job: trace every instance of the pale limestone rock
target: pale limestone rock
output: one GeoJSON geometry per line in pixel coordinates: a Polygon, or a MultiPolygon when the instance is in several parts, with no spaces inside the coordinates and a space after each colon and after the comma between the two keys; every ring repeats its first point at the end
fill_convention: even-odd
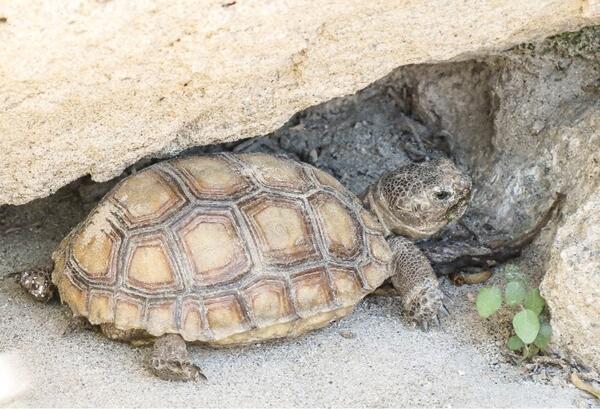
{"type": "Polygon", "coordinates": [[[547,301],[552,314],[551,324],[554,332],[553,341],[559,344],[562,348],[578,358],[584,363],[600,370],[600,188],[598,188],[576,212],[565,219],[558,231],[551,249],[547,272],[541,285],[541,292],[547,301]]]}
{"type": "Polygon", "coordinates": [[[600,21],[600,0],[479,1],[449,0],[435,2],[339,0],[321,2],[304,0],[208,1],[63,1],[59,2],[10,0],[0,3],[0,15],[7,20],[0,23],[0,136],[0,203],[20,204],[48,194],[70,181],[88,173],[98,182],[113,177],[143,156],[170,155],[191,146],[264,134],[282,125],[294,113],[310,105],[354,92],[402,65],[465,58],[600,21]]]}

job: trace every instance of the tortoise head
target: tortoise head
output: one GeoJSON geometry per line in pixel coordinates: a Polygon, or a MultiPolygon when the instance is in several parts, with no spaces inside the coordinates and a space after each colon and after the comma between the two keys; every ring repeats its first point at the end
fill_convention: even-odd
{"type": "Polygon", "coordinates": [[[370,194],[370,204],[387,231],[413,239],[429,237],[439,231],[450,222],[459,218],[464,214],[470,198],[471,190],[471,181],[469,177],[458,169],[451,161],[445,158],[440,158],[420,163],[412,163],[397,169],[381,177],[372,188],[370,194]]]}

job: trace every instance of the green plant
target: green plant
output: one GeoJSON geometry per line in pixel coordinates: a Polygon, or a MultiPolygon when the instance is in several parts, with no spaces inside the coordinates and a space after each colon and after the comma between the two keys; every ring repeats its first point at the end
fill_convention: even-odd
{"type": "Polygon", "coordinates": [[[546,350],[550,341],[552,330],[551,326],[540,318],[545,306],[545,301],[537,288],[529,289],[525,277],[515,265],[508,265],[503,268],[507,281],[503,292],[497,286],[486,286],[479,291],[476,301],[476,307],[480,316],[486,319],[494,315],[502,306],[503,302],[514,314],[512,321],[513,334],[507,341],[508,350],[521,353],[521,361],[539,353],[540,350],[546,350]]]}

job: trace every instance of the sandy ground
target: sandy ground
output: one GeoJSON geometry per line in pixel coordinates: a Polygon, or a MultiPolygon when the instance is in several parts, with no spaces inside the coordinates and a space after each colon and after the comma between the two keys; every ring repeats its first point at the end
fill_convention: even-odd
{"type": "Polygon", "coordinates": [[[400,304],[396,298],[372,297],[365,300],[351,316],[329,327],[297,339],[233,349],[213,350],[194,346],[190,347],[192,359],[201,366],[208,378],[208,382],[186,383],[164,382],[154,378],[144,366],[151,349],[110,341],[90,330],[63,335],[68,319],[65,308],[58,304],[44,305],[33,302],[23,293],[11,276],[0,281],[0,351],[13,352],[29,371],[30,389],[11,402],[4,404],[8,407],[108,406],[299,407],[349,407],[433,406],[446,407],[588,407],[594,403],[561,378],[552,378],[546,383],[529,381],[523,370],[506,362],[489,327],[478,318],[467,293],[476,288],[452,288],[448,282],[444,288],[454,294],[450,307],[453,315],[443,321],[443,327],[426,333],[408,326],[399,314],[400,304]]]}

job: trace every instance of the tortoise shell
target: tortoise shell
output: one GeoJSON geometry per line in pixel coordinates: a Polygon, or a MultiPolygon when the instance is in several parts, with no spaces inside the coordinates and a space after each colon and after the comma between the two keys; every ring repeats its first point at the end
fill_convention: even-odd
{"type": "Polygon", "coordinates": [[[53,278],[62,299],[76,315],[85,316],[93,324],[109,324],[120,330],[140,329],[153,336],[178,332],[185,340],[219,344],[238,344],[274,338],[295,336],[347,315],[362,298],[388,278],[391,251],[384,238],[382,227],[353,194],[331,176],[309,165],[264,154],[218,154],[187,157],[158,163],[122,181],[109,192],[87,218],[65,238],[53,256],[55,263],[53,278]]]}

